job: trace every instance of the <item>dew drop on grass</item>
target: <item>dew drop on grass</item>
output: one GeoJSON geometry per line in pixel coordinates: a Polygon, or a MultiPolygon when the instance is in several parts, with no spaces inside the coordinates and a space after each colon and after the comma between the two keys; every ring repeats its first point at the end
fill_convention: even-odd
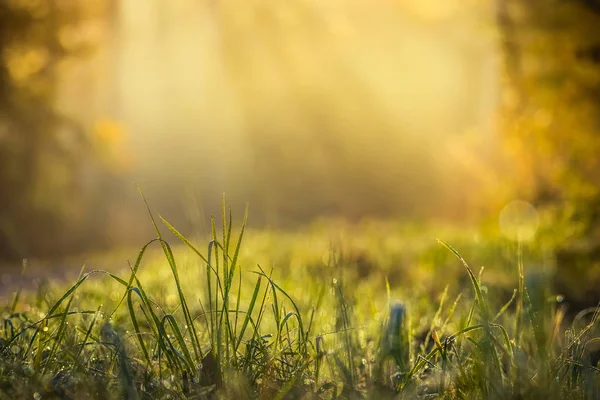
{"type": "Polygon", "coordinates": [[[40,393],[36,392],[33,394],[33,398],[36,400],[38,400],[42,399],[42,397],[40,393]]]}
{"type": "Polygon", "coordinates": [[[46,325],[43,329],[43,332],[47,332],[48,331],[48,327],[46,325]]]}
{"type": "Polygon", "coordinates": [[[560,303],[564,301],[564,296],[562,295],[557,295],[556,298],[556,302],[560,303]]]}

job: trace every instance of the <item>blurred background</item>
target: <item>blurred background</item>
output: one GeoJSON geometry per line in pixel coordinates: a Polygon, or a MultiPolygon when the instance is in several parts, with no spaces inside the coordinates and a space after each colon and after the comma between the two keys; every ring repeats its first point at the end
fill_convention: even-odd
{"type": "Polygon", "coordinates": [[[600,0],[352,0],[243,0],[0,0],[0,260],[18,260],[24,257],[59,257],[86,251],[141,244],[152,235],[146,211],[135,186],[139,184],[153,208],[184,232],[206,231],[208,215],[219,211],[222,192],[237,211],[249,202],[252,226],[294,228],[325,217],[356,221],[367,218],[419,221],[442,220],[457,224],[495,222],[500,211],[512,199],[526,200],[563,235],[565,242],[587,254],[600,254],[598,228],[600,197],[600,0]]]}

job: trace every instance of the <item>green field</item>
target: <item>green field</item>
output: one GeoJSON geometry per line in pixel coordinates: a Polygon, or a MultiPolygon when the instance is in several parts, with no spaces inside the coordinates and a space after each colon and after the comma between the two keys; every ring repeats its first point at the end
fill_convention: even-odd
{"type": "Polygon", "coordinates": [[[147,399],[166,398],[358,399],[363,398],[544,398],[597,398],[599,391],[598,351],[600,340],[596,308],[582,310],[565,307],[569,299],[555,292],[552,281],[555,266],[548,255],[553,241],[542,232],[536,241],[519,245],[488,229],[473,230],[375,221],[351,224],[331,220],[295,232],[245,229],[245,222],[224,212],[214,223],[212,237],[187,240],[170,225],[156,216],[157,238],[132,257],[128,269],[110,268],[112,272],[83,270],[76,283],[52,282],[40,286],[37,291],[22,290],[4,302],[1,338],[0,399],[105,398],[147,399]]]}

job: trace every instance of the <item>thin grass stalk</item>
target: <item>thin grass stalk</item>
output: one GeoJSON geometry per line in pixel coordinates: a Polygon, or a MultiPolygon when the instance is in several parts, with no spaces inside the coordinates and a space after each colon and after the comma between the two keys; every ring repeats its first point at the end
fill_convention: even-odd
{"type": "MultiPolygon", "coordinates": [[[[19,286],[16,291],[10,308],[10,315],[14,314],[21,294],[22,288],[23,287],[19,286]]],[[[21,280],[25,274],[27,268],[28,262],[27,264],[27,259],[23,259],[22,263],[21,274],[20,272],[21,280]]]]}
{"type": "Polygon", "coordinates": [[[334,283],[337,295],[338,295],[338,310],[341,314],[342,318],[344,334],[344,345],[347,359],[348,363],[349,377],[351,381],[350,384],[352,388],[355,388],[355,370],[353,349],[352,342],[350,335],[350,323],[348,313],[347,306],[341,286],[337,280],[335,280],[334,283]]]}
{"type": "Polygon", "coordinates": [[[521,338],[523,319],[523,315],[525,296],[524,270],[523,259],[522,240],[521,242],[520,237],[517,244],[517,262],[518,284],[518,289],[515,322],[515,340],[516,348],[520,348],[521,342],[521,338]]]}
{"type": "Polygon", "coordinates": [[[85,346],[87,345],[87,341],[89,338],[91,334],[93,328],[100,313],[100,311],[102,307],[102,305],[100,305],[95,313],[89,326],[85,333],[84,338],[78,351],[75,358],[79,359],[83,351],[85,346]]]}
{"type": "Polygon", "coordinates": [[[251,318],[252,313],[254,309],[258,295],[260,291],[262,276],[259,275],[256,282],[252,297],[249,304],[248,309],[240,330],[237,341],[234,346],[234,353],[237,353],[239,347],[243,338],[248,324],[251,318]]]}
{"type": "MultiPolygon", "coordinates": [[[[216,359],[219,370],[222,368],[223,359],[222,354],[222,329],[223,311],[219,315],[215,314],[216,343],[216,359]]],[[[215,274],[216,279],[220,279],[219,276],[220,265],[219,256],[219,249],[214,215],[211,217],[211,228],[214,246],[215,274]]],[[[215,299],[214,303],[215,307],[215,312],[217,313],[219,309],[219,303],[218,292],[215,290],[215,299]]],[[[222,298],[225,299],[225,295],[227,283],[223,279],[223,289],[222,298]]]]}
{"type": "MultiPolygon", "coordinates": [[[[240,267],[239,272],[239,278],[238,285],[237,298],[235,311],[235,317],[233,331],[235,335],[239,335],[238,332],[238,322],[240,310],[241,295],[242,271],[240,267]]],[[[233,348],[234,360],[237,366],[237,340],[238,342],[237,336],[234,336],[232,344],[233,348]]]]}
{"type": "Polygon", "coordinates": [[[144,202],[157,235],[160,240],[161,246],[170,266],[172,274],[175,280],[176,286],[186,323],[190,328],[190,336],[197,362],[199,362],[203,359],[203,355],[195,327],[184,295],[181,286],[176,265],[172,251],[168,243],[163,238],[146,199],[141,190],[138,189],[144,202]]]}
{"type": "Polygon", "coordinates": [[[55,354],[63,338],[64,334],[66,330],[66,322],[67,316],[71,306],[73,300],[73,296],[71,296],[65,307],[65,311],[63,317],[60,319],[59,326],[55,335],[53,335],[54,343],[52,347],[50,352],[46,358],[46,362],[42,368],[42,374],[45,373],[55,354]]]}
{"type": "Polygon", "coordinates": [[[450,285],[446,285],[442,294],[439,305],[431,321],[430,327],[425,339],[423,346],[424,351],[428,348],[430,342],[431,336],[435,328],[436,323],[440,316],[444,306],[448,291],[450,285]]]}
{"type": "Polygon", "coordinates": [[[151,360],[145,344],[136,318],[131,295],[134,292],[143,300],[142,296],[138,288],[131,288],[128,293],[127,298],[127,303],[129,311],[131,321],[134,328],[134,332],[148,366],[149,368],[151,365],[151,360]]]}
{"type": "Polygon", "coordinates": [[[500,360],[494,345],[494,340],[490,325],[489,308],[481,290],[480,285],[477,279],[469,266],[459,253],[451,246],[445,242],[438,239],[440,243],[454,254],[461,262],[465,268],[471,280],[475,293],[486,338],[485,343],[485,353],[491,357],[493,363],[489,363],[487,372],[490,382],[488,386],[492,386],[491,380],[495,375],[493,369],[496,369],[503,381],[504,378],[500,360]]]}
{"type": "Polygon", "coordinates": [[[223,309],[221,314],[221,318],[225,318],[226,329],[228,334],[225,335],[225,358],[228,364],[231,360],[230,347],[230,339],[232,335],[229,318],[229,295],[231,287],[231,282],[228,278],[229,274],[228,250],[229,246],[227,240],[227,222],[225,200],[225,195],[223,194],[221,211],[222,217],[222,243],[223,273],[225,284],[224,291],[225,289],[225,295],[223,299],[223,309]]]}

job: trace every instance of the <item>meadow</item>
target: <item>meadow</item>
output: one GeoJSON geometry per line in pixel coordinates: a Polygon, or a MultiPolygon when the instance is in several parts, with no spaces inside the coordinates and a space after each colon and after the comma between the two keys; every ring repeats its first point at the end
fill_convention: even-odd
{"type": "Polygon", "coordinates": [[[149,214],[157,235],[127,262],[105,271],[84,267],[75,282],[45,281],[35,290],[19,290],[4,300],[0,344],[0,398],[13,399],[218,399],[377,399],[381,398],[474,399],[542,398],[591,399],[600,396],[599,350],[600,346],[599,309],[569,307],[569,296],[557,292],[553,284],[552,235],[541,230],[534,241],[513,242],[491,228],[479,230],[385,221],[366,221],[354,224],[329,220],[295,231],[246,229],[247,215],[236,219],[223,203],[222,214],[212,220],[212,237],[187,238],[159,215],[149,214]]]}
{"type": "Polygon", "coordinates": [[[600,119],[600,1],[530,0],[279,1],[0,0],[0,399],[600,399],[600,119]],[[143,186],[154,212],[147,214],[130,182],[143,186]],[[220,198],[225,191],[232,210],[220,198]]]}

